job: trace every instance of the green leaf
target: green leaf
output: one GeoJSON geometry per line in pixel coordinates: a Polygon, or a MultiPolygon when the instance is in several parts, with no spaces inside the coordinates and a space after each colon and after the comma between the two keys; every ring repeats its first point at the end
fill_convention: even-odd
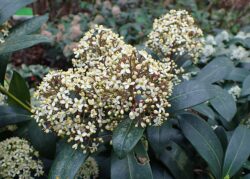
{"type": "Polygon", "coordinates": [[[11,33],[9,35],[8,39],[13,39],[19,36],[24,35],[28,35],[38,30],[48,19],[48,15],[46,14],[47,15],[33,17],[33,18],[28,20],[24,22],[20,25],[12,29],[11,33]]]}
{"type": "Polygon", "coordinates": [[[215,86],[216,90],[217,88],[217,93],[216,97],[210,100],[210,102],[213,108],[224,118],[229,122],[230,122],[236,113],[237,111],[236,104],[231,94],[230,94],[225,90],[219,87],[220,86],[215,86]]]}
{"type": "Polygon", "coordinates": [[[149,158],[147,154],[147,152],[145,148],[141,142],[139,142],[136,146],[125,158],[121,159],[118,158],[114,152],[112,153],[111,164],[111,179],[153,179],[152,174],[151,168],[149,162],[149,158]]]}
{"type": "Polygon", "coordinates": [[[176,120],[175,119],[171,119],[165,122],[164,122],[162,126],[151,126],[147,128],[147,135],[150,146],[153,150],[155,154],[156,158],[160,158],[161,153],[165,151],[166,145],[168,143],[171,141],[177,142],[181,142],[184,138],[180,130],[176,129],[175,125],[176,120]]]}
{"type": "Polygon", "coordinates": [[[250,94],[250,75],[246,77],[243,82],[242,90],[242,94],[240,95],[245,96],[250,94]]]}
{"type": "Polygon", "coordinates": [[[28,114],[26,110],[12,106],[0,106],[0,128],[8,125],[15,124],[27,121],[31,119],[30,115],[28,114]]]}
{"type": "Polygon", "coordinates": [[[205,66],[198,74],[196,78],[196,80],[198,80],[209,83],[213,83],[221,80],[225,78],[232,70],[234,66],[231,60],[225,57],[219,57],[217,58],[216,58],[205,66]]]}
{"type": "Polygon", "coordinates": [[[9,55],[0,55],[0,84],[4,85],[5,76],[7,65],[9,61],[9,55]]]}
{"type": "Polygon", "coordinates": [[[245,78],[249,75],[250,75],[250,73],[247,69],[241,68],[233,68],[231,72],[224,78],[227,80],[237,81],[241,82],[244,81],[245,78]]]}
{"type": "Polygon", "coordinates": [[[204,103],[197,105],[192,108],[194,110],[202,114],[203,115],[204,115],[213,120],[215,119],[215,114],[213,110],[208,106],[204,103]]]}
{"type": "Polygon", "coordinates": [[[249,156],[250,154],[250,140],[249,142],[250,134],[250,129],[249,129],[242,125],[239,125],[235,130],[229,142],[225,156],[223,168],[223,176],[225,176],[229,175],[230,177],[231,178],[242,166],[249,156]]]}
{"type": "Polygon", "coordinates": [[[169,169],[173,176],[177,179],[189,178],[189,179],[193,178],[192,173],[192,164],[190,160],[185,152],[180,146],[175,143],[171,141],[170,141],[164,145],[166,146],[164,152],[162,152],[159,158],[162,163],[169,169]]]}
{"type": "Polygon", "coordinates": [[[158,127],[156,127],[152,126],[147,129],[148,138],[150,146],[153,150],[157,159],[161,161],[170,171],[175,178],[192,178],[192,168],[191,170],[192,163],[188,158],[188,157],[182,148],[177,145],[176,142],[182,142],[184,138],[180,130],[179,130],[173,127],[177,124],[174,124],[175,120],[167,120],[162,126],[158,127]]]}
{"type": "Polygon", "coordinates": [[[183,110],[181,109],[189,108],[204,102],[207,101],[215,96],[215,91],[214,86],[210,85],[211,84],[204,83],[200,81],[195,80],[193,81],[187,81],[183,82],[178,85],[174,87],[172,95],[169,99],[169,101],[171,104],[171,110],[174,111],[183,110]]]}
{"type": "Polygon", "coordinates": [[[220,142],[210,126],[204,121],[196,116],[195,116],[191,114],[182,114],[179,120],[180,126],[185,136],[190,142],[201,156],[207,163],[215,177],[219,179],[221,176],[222,164],[223,154],[223,150],[220,142]]]}
{"type": "Polygon", "coordinates": [[[218,126],[214,131],[221,143],[223,148],[224,153],[225,152],[228,144],[228,141],[226,132],[224,128],[220,126],[218,126]]]}
{"type": "Polygon", "coordinates": [[[159,162],[151,162],[150,161],[151,165],[153,176],[154,179],[174,179],[171,175],[166,169],[165,167],[161,166],[159,162]]]}
{"type": "Polygon", "coordinates": [[[15,14],[16,11],[25,6],[33,2],[35,0],[0,0],[0,24],[1,24],[8,20],[8,18],[9,18],[14,14],[15,14]]]}
{"type": "Polygon", "coordinates": [[[30,122],[29,127],[29,132],[28,130],[29,138],[30,140],[35,149],[38,150],[41,155],[46,157],[49,158],[53,158],[54,155],[56,150],[56,137],[54,134],[50,133],[45,133],[37,124],[34,119],[30,122]]]}
{"type": "MultiPolygon", "coordinates": [[[[13,74],[9,87],[9,92],[12,94],[21,101],[26,104],[29,104],[30,102],[30,96],[29,89],[25,81],[21,76],[20,74],[15,71],[14,70],[13,74]]],[[[17,102],[10,98],[8,98],[7,102],[11,105],[15,105],[19,106],[19,104],[17,102]]]]}
{"type": "Polygon", "coordinates": [[[141,138],[143,134],[144,130],[144,128],[140,127],[135,127],[135,120],[132,120],[128,118],[119,123],[117,127],[114,131],[112,139],[112,142],[114,150],[118,157],[121,158],[125,157],[127,153],[129,153],[135,146],[141,138]]]}
{"type": "Polygon", "coordinates": [[[66,144],[61,146],[62,148],[58,155],[56,157],[51,167],[49,174],[49,179],[58,179],[56,178],[65,179],[73,179],[77,173],[79,169],[86,159],[88,155],[83,153],[84,152],[80,149],[77,150],[73,149],[71,144],[66,144]]]}
{"type": "Polygon", "coordinates": [[[4,43],[0,44],[0,54],[8,53],[12,52],[26,48],[30,47],[39,43],[49,43],[52,41],[49,38],[41,35],[23,35],[12,39],[12,38],[6,40],[4,43]]]}

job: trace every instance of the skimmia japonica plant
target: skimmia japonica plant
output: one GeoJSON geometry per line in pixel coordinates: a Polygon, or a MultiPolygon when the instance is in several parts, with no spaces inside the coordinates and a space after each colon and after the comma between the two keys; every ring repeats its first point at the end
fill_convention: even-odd
{"type": "MultiPolygon", "coordinates": [[[[194,178],[240,178],[247,177],[250,167],[248,159],[250,152],[249,109],[248,102],[250,98],[249,78],[250,72],[247,64],[234,61],[225,54],[215,55],[210,55],[206,62],[200,60],[204,57],[207,41],[203,36],[202,30],[196,25],[194,19],[184,10],[171,10],[170,12],[156,20],[146,42],[137,48],[125,43],[122,37],[105,27],[96,25],[83,36],[74,52],[75,56],[72,60],[73,67],[65,71],[59,70],[50,71],[45,77],[34,93],[32,103],[26,83],[18,73],[14,72],[10,84],[1,87],[3,98],[0,108],[0,119],[1,135],[0,150],[5,151],[0,153],[0,176],[7,178],[15,177],[20,178],[48,178],[52,179],[77,178],[148,179],[175,178],[179,179],[194,178]],[[227,88],[231,85],[238,85],[237,89],[227,88]],[[16,157],[20,156],[20,161],[14,159],[12,155],[16,157]],[[239,95],[238,88],[242,91],[239,95]],[[13,165],[18,166],[13,170],[13,165]]],[[[226,42],[249,49],[249,38],[231,42],[226,42]]],[[[3,35],[3,45],[9,41],[3,35]]]]}

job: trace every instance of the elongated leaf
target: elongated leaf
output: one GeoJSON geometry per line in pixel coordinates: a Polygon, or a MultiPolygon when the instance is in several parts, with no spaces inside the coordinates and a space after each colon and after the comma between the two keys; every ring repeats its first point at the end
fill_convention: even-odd
{"type": "Polygon", "coordinates": [[[153,150],[157,159],[161,161],[170,171],[175,178],[192,178],[192,171],[191,169],[192,163],[188,158],[188,157],[181,147],[180,148],[176,142],[180,143],[182,142],[184,138],[182,134],[181,135],[181,131],[173,127],[173,126],[177,124],[174,124],[175,120],[167,120],[162,126],[158,127],[149,127],[147,130],[148,138],[150,146],[153,150]]]}
{"type": "Polygon", "coordinates": [[[175,143],[171,141],[170,140],[168,144],[167,142],[164,152],[162,152],[159,158],[164,165],[169,169],[172,174],[176,179],[180,179],[187,178],[191,179],[193,178],[192,173],[192,165],[189,158],[188,157],[183,149],[175,143]]]}
{"type": "MultiPolygon", "coordinates": [[[[29,105],[30,101],[30,96],[29,89],[25,81],[21,76],[20,74],[14,71],[13,74],[9,87],[9,92],[12,94],[21,101],[26,104],[28,103],[29,105]]],[[[19,104],[11,98],[8,98],[7,102],[11,105],[15,105],[19,106],[19,104]]]]}
{"type": "Polygon", "coordinates": [[[228,176],[231,178],[242,166],[249,156],[250,154],[250,140],[249,142],[250,134],[250,129],[246,128],[245,126],[239,125],[235,130],[229,142],[227,150],[225,156],[223,168],[223,177],[228,176]]]}
{"type": "Polygon", "coordinates": [[[125,158],[121,159],[118,158],[115,153],[112,154],[111,165],[111,179],[153,179],[152,174],[151,168],[149,164],[149,159],[146,150],[141,142],[139,142],[136,146],[125,158]]]}
{"type": "Polygon", "coordinates": [[[207,84],[200,81],[185,81],[174,87],[172,95],[169,100],[169,101],[171,104],[171,110],[175,111],[180,110],[187,108],[189,108],[204,102],[212,98],[216,95],[216,92],[213,85],[207,84]]]}
{"type": "Polygon", "coordinates": [[[171,119],[167,121],[161,126],[151,126],[147,128],[147,134],[150,146],[153,150],[157,158],[159,159],[162,152],[164,152],[166,148],[166,145],[171,141],[173,141],[177,143],[181,143],[183,141],[184,137],[181,132],[181,131],[173,127],[177,124],[173,123],[176,122],[176,119],[171,119]]]}
{"type": "Polygon", "coordinates": [[[20,25],[14,28],[11,32],[9,36],[9,39],[13,39],[19,36],[24,35],[28,35],[38,30],[48,19],[48,15],[46,14],[47,15],[33,17],[33,18],[26,21],[20,25]]]}
{"type": "Polygon", "coordinates": [[[174,179],[171,175],[166,169],[163,165],[162,167],[159,162],[156,162],[152,163],[151,161],[151,165],[153,176],[154,179],[174,179]]]}
{"type": "Polygon", "coordinates": [[[4,82],[6,70],[9,59],[9,55],[0,55],[0,84],[4,85],[4,82]]]}
{"type": "Polygon", "coordinates": [[[141,138],[143,134],[144,130],[144,128],[140,127],[135,127],[135,125],[134,120],[130,120],[128,117],[127,119],[121,122],[114,131],[112,139],[112,142],[114,150],[116,153],[118,157],[122,158],[126,156],[126,154],[130,152],[135,146],[141,138]]]}
{"type": "Polygon", "coordinates": [[[28,131],[29,135],[29,138],[32,144],[35,148],[37,150],[38,150],[41,155],[46,157],[49,158],[53,158],[56,148],[56,137],[54,134],[50,133],[45,133],[36,123],[34,119],[30,122],[28,131]]]}
{"type": "Polygon", "coordinates": [[[204,81],[208,83],[213,83],[217,81],[219,81],[225,78],[232,70],[234,66],[231,60],[226,57],[218,57],[205,66],[198,74],[196,78],[197,80],[204,81]]]}
{"type": "Polygon", "coordinates": [[[191,114],[182,114],[179,120],[180,126],[186,138],[187,138],[197,151],[207,163],[215,177],[220,179],[221,175],[222,165],[223,154],[223,150],[220,142],[210,126],[205,122],[201,119],[191,114]]]}
{"type": "Polygon", "coordinates": [[[248,76],[247,76],[243,82],[242,92],[242,96],[245,96],[250,94],[250,75],[248,76]]]}
{"type": "Polygon", "coordinates": [[[41,35],[21,35],[23,36],[19,36],[13,39],[7,39],[4,43],[0,44],[0,54],[8,53],[12,52],[26,48],[27,48],[39,43],[49,43],[52,41],[49,38],[41,35]]]}
{"type": "Polygon", "coordinates": [[[210,102],[214,109],[224,118],[229,122],[230,122],[236,113],[237,111],[236,104],[232,96],[227,91],[223,89],[218,86],[215,86],[216,90],[217,88],[217,93],[216,97],[210,100],[210,102]]]}
{"type": "Polygon", "coordinates": [[[194,110],[208,117],[209,118],[214,120],[215,118],[215,114],[213,110],[205,104],[203,103],[201,104],[200,104],[196,106],[193,107],[194,110]]]}
{"type": "Polygon", "coordinates": [[[250,75],[250,73],[247,69],[241,68],[233,68],[231,72],[224,78],[227,80],[237,81],[241,82],[244,81],[245,78],[249,75],[250,75]]]}
{"type": "Polygon", "coordinates": [[[65,179],[73,179],[77,173],[79,169],[86,159],[88,155],[83,153],[83,152],[81,149],[77,150],[72,149],[72,148],[71,144],[65,144],[57,156],[53,163],[49,173],[49,179],[58,179],[56,178],[65,179]]]}
{"type": "Polygon", "coordinates": [[[35,0],[0,0],[0,24],[4,23],[9,18],[18,10],[23,7],[33,2],[35,0]]]}
{"type": "Polygon", "coordinates": [[[3,127],[7,125],[20,123],[23,122],[27,121],[31,119],[30,115],[24,110],[23,109],[12,106],[0,106],[0,127],[3,127]]]}
{"type": "Polygon", "coordinates": [[[228,141],[226,132],[224,128],[220,126],[218,126],[214,131],[221,143],[223,148],[224,153],[225,152],[228,144],[228,141]]]}

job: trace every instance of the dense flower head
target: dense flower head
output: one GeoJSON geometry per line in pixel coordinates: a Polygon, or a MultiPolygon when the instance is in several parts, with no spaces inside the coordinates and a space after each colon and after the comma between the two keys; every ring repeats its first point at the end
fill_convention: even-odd
{"type": "Polygon", "coordinates": [[[49,73],[43,80],[43,81],[34,95],[40,102],[40,107],[34,108],[35,114],[34,116],[36,120],[45,130],[45,132],[54,131],[60,136],[65,136],[69,137],[69,141],[75,141],[74,148],[77,148],[79,144],[85,152],[89,151],[92,152],[96,151],[97,147],[103,140],[101,137],[97,136],[97,133],[102,130],[107,122],[103,117],[103,103],[105,100],[98,89],[99,87],[101,90],[102,82],[100,81],[95,81],[95,79],[85,76],[82,69],[70,69],[67,71],[54,71],[49,73]]]}
{"type": "Polygon", "coordinates": [[[94,158],[90,157],[89,157],[80,168],[76,176],[75,175],[75,179],[86,179],[97,178],[99,174],[99,171],[97,163],[94,158]]]}
{"type": "Polygon", "coordinates": [[[86,64],[84,63],[87,61],[107,59],[107,58],[114,59],[121,59],[123,54],[130,53],[132,53],[132,46],[126,47],[129,46],[125,44],[122,37],[119,37],[119,35],[115,33],[113,33],[111,29],[106,28],[101,25],[95,25],[94,28],[90,29],[83,37],[80,41],[78,46],[74,51],[75,57],[76,58],[72,60],[75,67],[81,67],[86,64]]]}
{"type": "Polygon", "coordinates": [[[27,178],[31,179],[35,177],[38,177],[43,175],[43,167],[42,163],[39,159],[38,161],[38,156],[39,156],[37,151],[35,151],[33,147],[29,145],[28,141],[21,139],[17,137],[13,137],[0,142],[0,178],[10,179],[12,178],[27,179],[27,178]]]}
{"type": "Polygon", "coordinates": [[[73,63],[76,68],[65,71],[58,71],[52,72],[45,77],[35,94],[36,97],[41,103],[39,107],[34,109],[35,114],[34,116],[37,121],[47,132],[54,131],[60,136],[68,136],[70,141],[74,141],[74,148],[80,147],[86,152],[95,152],[100,144],[105,140],[100,136],[100,132],[112,131],[118,124],[122,120],[128,116],[131,120],[135,120],[135,126],[145,127],[151,125],[159,126],[167,119],[169,114],[166,110],[170,105],[168,99],[172,92],[172,88],[177,78],[176,74],[180,71],[175,69],[175,64],[168,59],[166,59],[162,62],[154,60],[146,51],[139,51],[130,45],[125,44],[119,36],[101,26],[97,26],[95,30],[91,30],[84,36],[75,52],[76,56],[73,63]]]}
{"type": "Polygon", "coordinates": [[[203,44],[201,38],[203,34],[202,30],[198,28],[195,24],[194,19],[190,16],[188,12],[184,10],[169,10],[171,11],[160,18],[155,20],[153,24],[153,30],[149,33],[148,38],[146,45],[154,51],[157,55],[165,57],[171,57],[174,55],[182,55],[187,54],[192,57],[195,64],[197,61],[199,56],[202,51],[203,44]]]}
{"type": "MultiPolygon", "coordinates": [[[[145,51],[139,51],[130,45],[124,43],[121,38],[110,30],[98,25],[95,30],[90,30],[82,39],[78,48],[75,52],[76,56],[74,63],[75,67],[80,67],[85,70],[85,74],[100,80],[105,83],[104,89],[104,94],[108,95],[106,100],[106,104],[105,108],[109,108],[108,117],[112,122],[112,119],[123,119],[127,113],[132,120],[138,120],[137,125],[144,127],[147,125],[161,125],[163,121],[167,118],[168,114],[165,109],[170,106],[167,100],[171,94],[176,74],[180,71],[175,69],[175,64],[169,59],[164,59],[164,63],[155,60],[145,51]]],[[[106,126],[112,130],[113,126],[106,126]]]]}
{"type": "Polygon", "coordinates": [[[9,32],[9,28],[11,27],[9,23],[7,22],[1,25],[0,26],[0,44],[5,42],[5,38],[8,36],[9,32]]]}

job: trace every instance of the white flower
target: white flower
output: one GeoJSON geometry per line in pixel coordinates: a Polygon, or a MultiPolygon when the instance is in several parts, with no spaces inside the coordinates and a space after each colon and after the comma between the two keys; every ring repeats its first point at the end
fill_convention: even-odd
{"type": "Polygon", "coordinates": [[[212,45],[205,45],[204,49],[203,50],[203,55],[206,57],[208,57],[214,54],[216,50],[215,49],[212,45]]]}
{"type": "Polygon", "coordinates": [[[33,147],[29,145],[28,141],[21,139],[17,137],[13,137],[0,142],[0,178],[14,178],[33,179],[36,177],[42,176],[44,172],[43,171],[43,165],[41,161],[37,159],[39,155],[37,151],[35,151],[33,147]]]}
{"type": "Polygon", "coordinates": [[[239,98],[241,94],[241,88],[237,85],[235,85],[231,87],[228,91],[228,93],[232,95],[235,101],[237,101],[237,98],[239,98]]]}
{"type": "Polygon", "coordinates": [[[249,56],[250,54],[250,52],[246,50],[246,49],[241,46],[230,45],[232,46],[230,46],[231,52],[231,59],[242,60],[243,60],[249,56]]]}
{"type": "Polygon", "coordinates": [[[230,37],[228,32],[224,30],[222,31],[218,34],[216,35],[215,40],[218,45],[221,44],[223,44],[224,41],[229,41],[229,37],[230,37]]]}

